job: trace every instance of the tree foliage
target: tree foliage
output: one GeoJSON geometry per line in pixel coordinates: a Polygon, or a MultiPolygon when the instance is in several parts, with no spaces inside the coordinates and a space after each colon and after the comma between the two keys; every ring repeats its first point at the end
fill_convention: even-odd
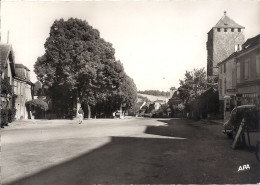
{"type": "Polygon", "coordinates": [[[115,90],[110,93],[106,94],[104,93],[98,95],[101,96],[97,99],[99,99],[95,107],[96,114],[102,117],[100,114],[103,113],[103,116],[108,117],[110,117],[114,111],[118,110],[121,106],[126,110],[127,109],[131,109],[135,103],[137,99],[137,89],[135,84],[133,80],[129,76],[125,74],[123,78],[121,79],[119,88],[115,90]]]}
{"type": "Polygon", "coordinates": [[[28,100],[25,104],[29,109],[29,111],[32,107],[41,109],[42,110],[47,110],[48,108],[48,104],[42,100],[40,99],[34,99],[29,101],[28,100]]]}
{"type": "Polygon", "coordinates": [[[186,71],[185,76],[183,80],[180,80],[180,86],[178,89],[180,96],[181,99],[184,103],[186,105],[199,98],[199,97],[207,88],[207,83],[206,72],[203,67],[200,69],[193,69],[193,71],[186,71]]]}
{"type": "Polygon", "coordinates": [[[132,78],[131,78],[127,75],[123,78],[121,86],[119,88],[119,93],[121,100],[125,105],[123,105],[127,108],[131,108],[137,100],[137,89],[135,84],[132,78]]]}
{"type": "Polygon", "coordinates": [[[115,59],[115,51],[111,44],[100,37],[99,31],[93,28],[86,21],[73,18],[71,18],[66,21],[62,19],[55,21],[51,27],[50,31],[50,35],[47,39],[44,45],[45,49],[45,54],[37,59],[34,70],[40,82],[49,86],[49,94],[52,98],[57,106],[58,108],[63,102],[67,102],[67,106],[75,106],[77,101],[90,107],[91,105],[93,107],[108,101],[111,92],[112,94],[120,88],[121,83],[126,77],[122,63],[115,59]]]}
{"type": "Polygon", "coordinates": [[[9,95],[12,95],[13,94],[13,90],[11,84],[10,83],[10,79],[6,77],[5,78],[1,80],[1,94],[3,95],[7,95],[5,96],[9,95]]]}

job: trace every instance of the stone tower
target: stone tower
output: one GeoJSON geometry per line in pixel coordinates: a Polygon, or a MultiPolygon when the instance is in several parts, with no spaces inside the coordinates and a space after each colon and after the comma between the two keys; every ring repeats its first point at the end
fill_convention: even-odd
{"type": "Polygon", "coordinates": [[[246,28],[238,24],[227,16],[225,10],[224,15],[212,29],[208,32],[207,51],[207,76],[213,76],[218,75],[218,73],[217,64],[225,59],[233,53],[241,49],[242,45],[245,41],[244,30],[246,28]]]}

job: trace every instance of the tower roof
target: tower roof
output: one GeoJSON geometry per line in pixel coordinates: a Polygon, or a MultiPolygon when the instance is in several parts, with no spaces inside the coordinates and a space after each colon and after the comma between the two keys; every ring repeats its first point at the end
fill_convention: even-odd
{"type": "Polygon", "coordinates": [[[226,15],[226,11],[225,10],[224,15],[218,22],[215,26],[215,28],[246,28],[242,26],[237,23],[226,15]]]}

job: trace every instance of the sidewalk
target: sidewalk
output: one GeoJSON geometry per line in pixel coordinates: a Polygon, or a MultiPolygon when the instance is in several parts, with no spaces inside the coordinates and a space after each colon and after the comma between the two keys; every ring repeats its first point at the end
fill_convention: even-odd
{"type": "Polygon", "coordinates": [[[52,120],[42,119],[33,119],[35,120],[29,119],[25,119],[21,120],[16,120],[10,123],[8,123],[8,126],[4,126],[4,128],[0,128],[3,130],[17,128],[29,127],[37,125],[38,126],[43,125],[51,125],[53,126],[63,124],[69,124],[73,122],[73,120],[61,119],[52,120]]]}

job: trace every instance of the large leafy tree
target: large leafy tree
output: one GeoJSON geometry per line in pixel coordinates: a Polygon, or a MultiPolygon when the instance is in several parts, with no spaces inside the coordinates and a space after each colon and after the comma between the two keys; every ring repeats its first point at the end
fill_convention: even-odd
{"type": "Polygon", "coordinates": [[[114,58],[115,52],[111,44],[100,37],[99,31],[93,28],[85,21],[78,19],[71,18],[66,21],[62,19],[55,21],[51,27],[50,31],[50,35],[47,39],[44,45],[45,49],[45,54],[37,59],[34,70],[39,80],[44,84],[49,85],[50,96],[57,99],[62,98],[61,96],[56,97],[58,91],[63,91],[59,93],[64,95],[62,100],[72,99],[75,101],[86,104],[90,113],[90,106],[95,105],[102,94],[107,94],[114,91],[119,88],[120,82],[124,76],[124,70],[122,64],[114,58]]]}
{"type": "Polygon", "coordinates": [[[98,101],[95,107],[96,114],[100,115],[101,112],[104,113],[104,116],[109,117],[111,116],[113,112],[117,110],[121,107],[124,107],[124,110],[128,110],[136,103],[137,99],[137,89],[135,84],[133,80],[128,75],[124,74],[123,78],[121,78],[119,88],[115,90],[108,94],[103,93],[99,93],[99,96],[98,101]]]}
{"type": "Polygon", "coordinates": [[[184,103],[186,105],[190,104],[193,101],[199,98],[199,97],[207,88],[207,83],[206,72],[203,67],[202,69],[193,69],[193,71],[186,71],[185,76],[183,80],[180,80],[180,86],[178,89],[180,96],[181,99],[184,103]]]}
{"type": "Polygon", "coordinates": [[[131,108],[137,100],[137,89],[135,84],[132,78],[131,78],[127,75],[126,74],[122,81],[121,86],[119,88],[121,101],[124,105],[123,106],[127,109],[131,108]]]}

